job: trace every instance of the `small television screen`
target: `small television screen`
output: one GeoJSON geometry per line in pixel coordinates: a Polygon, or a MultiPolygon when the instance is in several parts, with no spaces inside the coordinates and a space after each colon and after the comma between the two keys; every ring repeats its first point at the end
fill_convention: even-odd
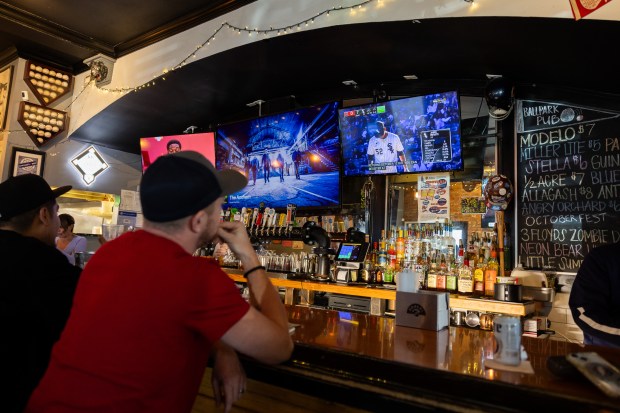
{"type": "Polygon", "coordinates": [[[267,206],[274,208],[283,208],[290,204],[294,204],[298,207],[328,207],[340,205],[340,140],[338,128],[338,103],[332,103],[220,126],[216,135],[216,167],[221,170],[226,169],[235,169],[245,174],[249,181],[248,186],[243,190],[228,197],[226,207],[258,207],[262,201],[267,206]]]}
{"type": "Polygon", "coordinates": [[[369,245],[368,243],[354,243],[342,242],[339,247],[336,256],[336,260],[338,261],[359,262],[363,262],[365,259],[369,245]]]}
{"type": "Polygon", "coordinates": [[[189,134],[153,137],[140,138],[140,143],[142,163],[142,173],[146,170],[150,164],[154,162],[160,156],[184,150],[192,150],[201,153],[215,165],[215,140],[213,131],[208,133],[189,134]]]}
{"type": "Polygon", "coordinates": [[[339,114],[343,160],[343,173],[347,176],[358,176],[378,174],[420,173],[463,170],[459,98],[457,92],[452,91],[340,109],[339,114]]]}

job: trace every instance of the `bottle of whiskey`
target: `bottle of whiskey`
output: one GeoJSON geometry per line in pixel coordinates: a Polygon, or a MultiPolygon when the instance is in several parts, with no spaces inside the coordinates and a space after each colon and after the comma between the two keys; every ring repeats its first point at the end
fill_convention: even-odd
{"type": "Polygon", "coordinates": [[[438,250],[436,255],[440,255],[440,259],[439,270],[436,276],[436,290],[441,292],[446,291],[446,284],[448,272],[446,258],[445,254],[440,254],[438,250]]]}
{"type": "Polygon", "coordinates": [[[494,247],[491,247],[490,258],[485,269],[484,282],[485,287],[484,288],[485,296],[490,297],[494,297],[494,288],[496,280],[498,273],[499,266],[496,257],[496,251],[494,247]]]}
{"type": "Polygon", "coordinates": [[[437,254],[436,249],[434,252],[433,250],[430,266],[428,270],[426,282],[426,289],[433,291],[437,289],[437,275],[439,268],[437,260],[437,254]]]}
{"type": "Polygon", "coordinates": [[[484,271],[485,269],[484,255],[479,256],[478,261],[474,270],[474,288],[473,295],[477,297],[483,297],[485,294],[484,271]]]}
{"type": "Polygon", "coordinates": [[[459,266],[458,271],[458,278],[457,283],[458,295],[467,297],[473,295],[474,283],[472,270],[469,265],[469,259],[464,259],[463,263],[459,266]]]}

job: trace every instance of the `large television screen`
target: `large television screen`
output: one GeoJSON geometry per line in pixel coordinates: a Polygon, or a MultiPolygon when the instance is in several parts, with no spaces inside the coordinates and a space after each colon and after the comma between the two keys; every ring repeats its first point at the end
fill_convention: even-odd
{"type": "Polygon", "coordinates": [[[267,207],[282,208],[294,203],[299,207],[328,207],[340,205],[340,141],[338,127],[338,103],[327,104],[220,126],[217,130],[216,139],[216,168],[221,169],[235,169],[245,174],[249,181],[248,186],[243,190],[228,197],[226,207],[257,207],[263,201],[267,207]]]}
{"type": "Polygon", "coordinates": [[[459,98],[457,92],[451,91],[346,108],[339,110],[339,121],[343,158],[343,173],[347,176],[359,176],[377,174],[417,173],[463,170],[459,98]]]}
{"type": "Polygon", "coordinates": [[[215,164],[215,139],[213,131],[208,133],[188,134],[152,137],[140,138],[140,142],[142,165],[142,171],[144,172],[150,164],[154,162],[160,156],[183,150],[192,150],[201,153],[210,161],[215,164]]]}

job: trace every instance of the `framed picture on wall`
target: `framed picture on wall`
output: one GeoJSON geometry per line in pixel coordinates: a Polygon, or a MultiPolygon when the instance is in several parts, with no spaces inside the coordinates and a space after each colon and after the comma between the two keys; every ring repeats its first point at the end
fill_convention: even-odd
{"type": "Polygon", "coordinates": [[[13,70],[13,66],[9,66],[0,72],[0,130],[4,130],[6,126],[9,100],[11,89],[12,74],[13,70]]]}
{"type": "Polygon", "coordinates": [[[15,176],[27,174],[35,174],[43,177],[44,164],[45,162],[45,152],[38,151],[15,147],[13,148],[10,166],[11,176],[15,176]]]}

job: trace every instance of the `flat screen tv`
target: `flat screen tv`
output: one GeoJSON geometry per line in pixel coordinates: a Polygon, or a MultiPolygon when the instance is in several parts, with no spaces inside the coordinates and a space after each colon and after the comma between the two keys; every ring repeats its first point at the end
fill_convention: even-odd
{"type": "Polygon", "coordinates": [[[452,91],[340,109],[339,114],[343,160],[343,172],[345,176],[360,176],[378,174],[420,173],[463,170],[459,97],[457,92],[452,91]]]}
{"type": "Polygon", "coordinates": [[[300,109],[288,112],[220,126],[216,134],[216,167],[221,170],[226,169],[235,169],[245,174],[249,181],[248,186],[243,190],[228,197],[226,207],[257,207],[263,201],[267,207],[283,208],[290,204],[296,204],[298,208],[311,207],[330,207],[340,205],[340,141],[338,127],[338,104],[334,102],[328,104],[300,109]]]}
{"type": "Polygon", "coordinates": [[[142,163],[142,172],[160,156],[182,150],[192,150],[201,153],[210,161],[215,164],[215,137],[213,131],[208,133],[188,134],[152,137],[140,138],[140,143],[142,163]]]}

